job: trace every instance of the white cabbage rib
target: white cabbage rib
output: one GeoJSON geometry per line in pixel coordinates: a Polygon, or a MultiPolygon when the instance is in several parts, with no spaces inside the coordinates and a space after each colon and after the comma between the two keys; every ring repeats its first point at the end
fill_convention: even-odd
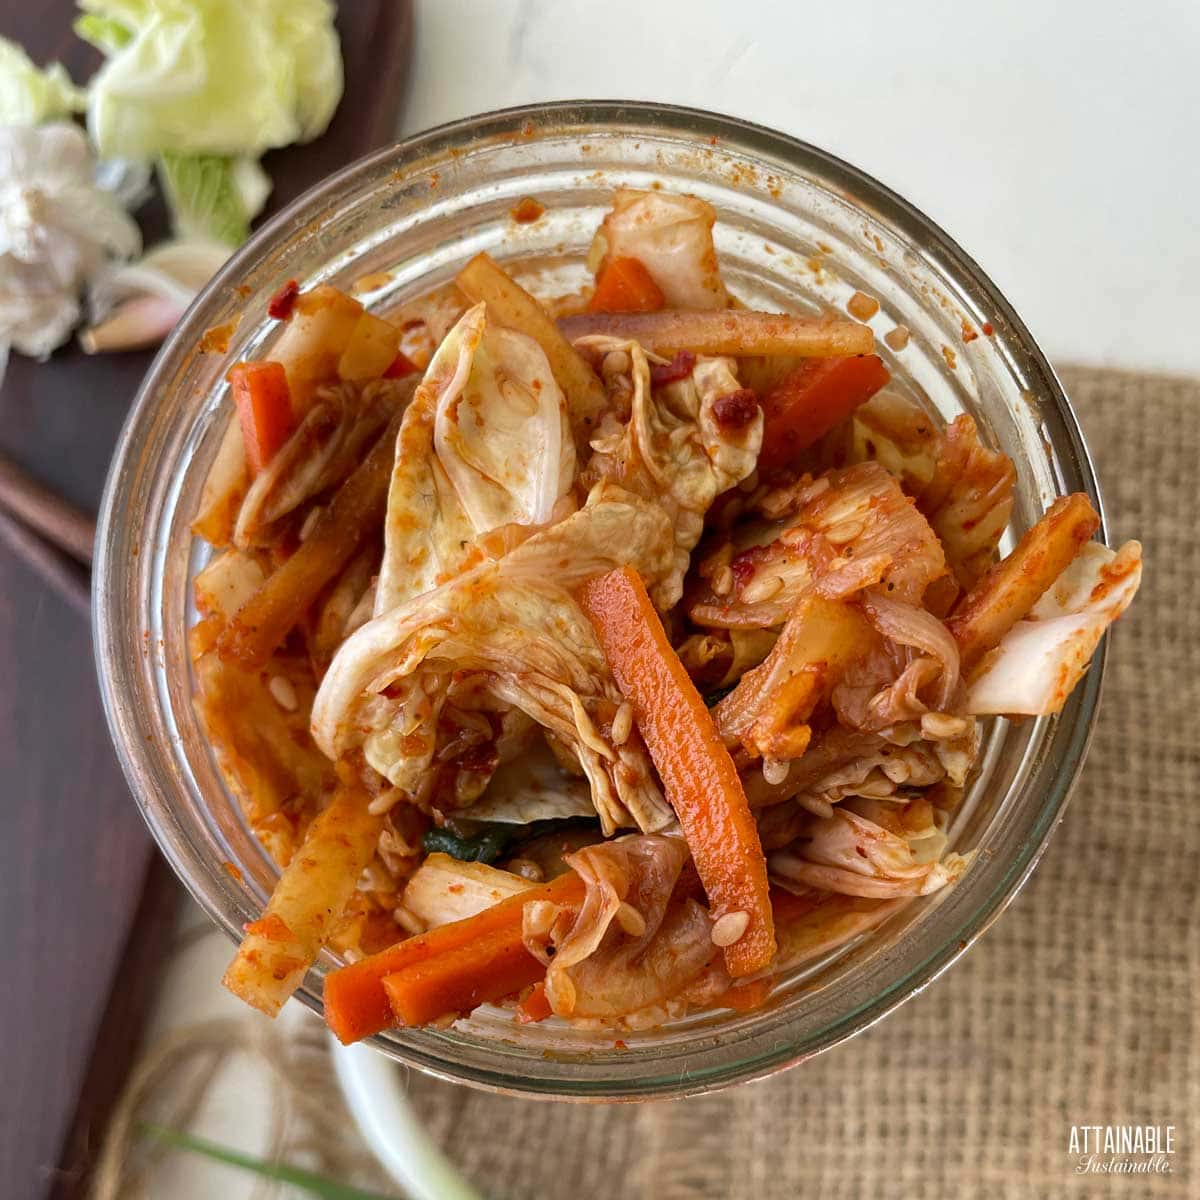
{"type": "Polygon", "coordinates": [[[939,681],[936,693],[931,698],[932,707],[937,711],[948,711],[959,681],[960,658],[957,643],[941,621],[925,609],[891,600],[884,596],[867,595],[862,605],[871,623],[886,637],[896,644],[909,647],[928,655],[935,665],[935,672],[939,681]]]}
{"type": "Polygon", "coordinates": [[[552,374],[546,355],[531,336],[487,323],[485,305],[479,304],[464,315],[438,352],[457,353],[458,365],[450,383],[437,398],[433,446],[466,512],[479,533],[510,523],[532,525],[548,523],[555,504],[574,481],[575,449],[567,422],[565,399],[552,374]]]}
{"type": "Polygon", "coordinates": [[[436,588],[374,618],[343,643],[324,678],[313,707],[312,731],[319,747],[333,759],[361,747],[369,763],[399,787],[411,787],[429,761],[437,720],[427,715],[428,702],[410,712],[405,703],[411,690],[426,696],[448,672],[478,674],[483,688],[496,700],[520,710],[564,742],[576,756],[591,786],[593,802],[607,832],[632,822],[644,830],[661,828],[672,819],[652,774],[644,747],[635,739],[615,748],[597,726],[598,713],[613,711],[622,701],[590,624],[570,593],[588,577],[628,563],[653,585],[671,569],[672,533],[669,518],[657,507],[609,485],[599,485],[583,510],[533,535],[502,559],[486,561],[436,588]],[[428,691],[417,684],[425,677],[431,680],[428,691]]]}
{"type": "Polygon", "coordinates": [[[374,609],[378,616],[444,582],[481,556],[475,542],[479,536],[506,524],[534,526],[550,522],[555,504],[570,490],[575,474],[575,453],[563,398],[542,349],[529,336],[490,323],[483,303],[465,312],[443,340],[413,398],[400,431],[385,523],[385,548],[374,609]]]}
{"type": "Polygon", "coordinates": [[[1141,546],[1132,540],[1115,552],[1098,543],[1088,543],[1051,589],[1036,604],[1028,619],[1018,622],[984,660],[981,669],[969,683],[964,708],[970,714],[1043,715],[1059,711],[1083,674],[1105,630],[1129,606],[1141,581],[1141,546]]]}
{"type": "Polygon", "coordinates": [[[709,204],[693,196],[621,188],[614,196],[612,209],[603,221],[599,234],[608,255],[614,258],[631,257],[640,260],[654,280],[669,307],[696,309],[719,309],[727,307],[729,298],[720,275],[712,234],[716,213],[709,204]]]}
{"type": "Polygon", "coordinates": [[[702,590],[688,613],[698,625],[713,627],[768,627],[785,622],[798,600],[815,582],[819,594],[837,599],[874,585],[891,600],[918,606],[928,584],[946,573],[946,561],[940,542],[925,518],[903,493],[895,479],[876,463],[864,462],[767,493],[761,502],[764,522],[743,525],[729,545],[742,570],[731,592],[721,596],[702,590]]]}

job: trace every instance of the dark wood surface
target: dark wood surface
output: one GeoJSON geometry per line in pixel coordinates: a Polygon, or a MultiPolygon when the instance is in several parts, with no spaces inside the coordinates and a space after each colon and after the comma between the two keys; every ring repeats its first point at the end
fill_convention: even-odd
{"type": "MultiPolygon", "coordinates": [[[[100,709],[88,622],[0,539],[0,772],[4,836],[0,840],[0,911],[7,930],[8,980],[0,992],[0,1054],[4,1085],[0,1095],[0,1194],[24,1197],[84,1195],[88,1161],[136,1044],[138,1027],[153,989],[155,955],[181,893],[159,862],[115,761],[100,709]]],[[[0,449],[22,468],[88,513],[95,513],[116,435],[152,356],[140,353],[87,358],[71,344],[40,365],[13,355],[0,395],[0,449]]],[[[410,0],[346,0],[339,17],[348,86],[329,132],[313,145],[276,152],[265,163],[275,182],[272,208],[292,199],[313,182],[392,137],[407,80],[412,33],[410,0]]],[[[85,80],[98,57],[68,31],[76,7],[70,0],[0,0],[0,33],[25,45],[37,63],[58,57],[78,80],[85,80]]],[[[163,235],[162,207],[152,202],[138,214],[149,244],[163,235]]]]}

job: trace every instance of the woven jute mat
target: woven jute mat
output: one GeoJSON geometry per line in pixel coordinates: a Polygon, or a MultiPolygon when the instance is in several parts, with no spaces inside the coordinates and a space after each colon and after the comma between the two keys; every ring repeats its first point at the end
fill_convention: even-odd
{"type": "MultiPolygon", "coordinates": [[[[594,1197],[658,1200],[891,1200],[1200,1197],[1200,1058],[1196,1026],[1200,989],[1200,743],[1190,726],[1200,710],[1200,519],[1192,511],[1200,484],[1200,382],[1090,369],[1063,372],[1097,464],[1114,542],[1139,537],[1147,559],[1142,592],[1113,633],[1099,724],[1079,787],[1047,852],[1023,892],[975,947],[930,987],[866,1033],[779,1076],[704,1098],[626,1106],[556,1104],[495,1097],[408,1073],[410,1098],[441,1148],[487,1200],[590,1200],[594,1197]],[[1072,1126],[1175,1126],[1169,1172],[1136,1175],[1080,1173],[1072,1126]]],[[[270,1153],[325,1169],[344,1181],[386,1186],[342,1105],[317,1022],[302,1013],[300,1033],[239,1010],[229,1021],[157,1038],[134,1073],[145,1095],[127,1095],[126,1136],[138,1112],[233,1140],[242,1135],[235,1105],[200,1082],[169,1110],[158,1077],[180,1089],[183,1054],[203,1066],[216,1043],[224,1054],[237,1045],[269,1063],[275,1091],[266,1106],[284,1124],[269,1140],[270,1153]],[[208,1102],[208,1124],[193,1117],[208,1102]]],[[[220,1195],[202,1179],[183,1192],[179,1156],[137,1176],[116,1128],[110,1132],[103,1197],[220,1195]]],[[[176,972],[161,1008],[176,1027],[195,998],[194,977],[176,972]]],[[[229,947],[214,930],[216,960],[223,963],[229,947]]]]}
{"type": "Polygon", "coordinates": [[[1197,1035],[1200,971],[1200,741],[1191,725],[1200,712],[1200,516],[1193,512],[1200,487],[1200,382],[1098,370],[1062,372],[1098,468],[1114,543],[1136,536],[1145,546],[1146,568],[1139,597],[1112,635],[1100,722],[1076,794],[1038,869],[1006,913],[968,954],[918,997],[857,1038],[776,1077],[708,1097],[635,1106],[554,1105],[488,1096],[414,1075],[410,1095],[448,1155],[490,1200],[624,1195],[662,1200],[765,1200],[939,1197],[1181,1197],[1200,1194],[1200,1059],[1197,1035]],[[1171,1173],[1128,1176],[1075,1173],[1080,1157],[1069,1149],[1072,1125],[1175,1125],[1171,1173]]]}

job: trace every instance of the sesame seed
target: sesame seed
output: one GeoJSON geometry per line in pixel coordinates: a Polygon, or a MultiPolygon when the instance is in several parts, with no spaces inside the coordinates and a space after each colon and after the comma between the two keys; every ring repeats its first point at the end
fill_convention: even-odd
{"type": "Polygon", "coordinates": [[[944,713],[928,712],[921,715],[921,733],[928,739],[937,741],[951,739],[963,735],[968,729],[968,721],[961,717],[957,717],[944,713]]]}
{"type": "Polygon", "coordinates": [[[615,919],[625,933],[632,937],[639,937],[646,932],[646,922],[644,916],[634,907],[627,902],[622,902],[615,913],[615,919]]]}
{"type": "Polygon", "coordinates": [[[320,505],[312,507],[306,515],[299,531],[299,540],[302,542],[307,540],[324,510],[320,505]]]}
{"type": "Polygon", "coordinates": [[[633,722],[633,714],[631,706],[628,702],[623,702],[617,710],[612,723],[611,738],[613,746],[618,747],[624,744],[628,739],[632,730],[633,722]]]}
{"type": "Polygon", "coordinates": [[[746,603],[756,603],[768,601],[783,591],[785,585],[784,581],[779,575],[764,575],[753,579],[742,590],[741,599],[746,603]]]}
{"type": "Polygon", "coordinates": [[[541,883],[544,879],[544,872],[540,865],[533,861],[528,859],[517,858],[510,861],[507,867],[509,871],[535,883],[541,883]]]}
{"type": "Polygon", "coordinates": [[[764,757],[762,765],[762,771],[765,781],[772,786],[781,784],[786,780],[790,769],[790,763],[764,757]]]}
{"type": "Polygon", "coordinates": [[[393,920],[410,934],[415,935],[426,932],[426,924],[402,904],[393,909],[393,920]]]}
{"type": "Polygon", "coordinates": [[[268,683],[268,690],[278,705],[286,711],[293,712],[298,708],[299,704],[294,688],[290,681],[282,676],[276,675],[271,677],[268,683]]]}
{"type": "Polygon", "coordinates": [[[714,945],[724,948],[731,945],[739,940],[747,930],[750,920],[749,913],[739,910],[725,914],[716,920],[711,932],[711,939],[714,945]]]}

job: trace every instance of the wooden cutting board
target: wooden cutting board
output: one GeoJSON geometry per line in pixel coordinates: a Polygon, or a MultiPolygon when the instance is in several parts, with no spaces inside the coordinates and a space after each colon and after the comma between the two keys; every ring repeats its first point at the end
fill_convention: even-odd
{"type": "MultiPolygon", "coordinates": [[[[154,981],[155,953],[180,891],[157,858],[119,770],[100,709],[88,623],[4,548],[0,546],[0,793],[4,823],[0,846],[0,909],[5,923],[7,978],[0,990],[0,1162],[5,1196],[83,1196],[90,1149],[94,1152],[108,1107],[120,1085],[154,981]]],[[[72,344],[41,364],[13,355],[0,395],[0,448],[28,472],[91,514],[96,511],[116,436],[152,355],[145,352],[87,358],[72,344]]],[[[269,211],[289,202],[319,179],[393,137],[407,82],[413,35],[411,0],[346,0],[337,19],[347,76],[344,97],[328,132],[315,143],[274,153],[264,162],[275,184],[269,211]]],[[[69,32],[76,6],[68,0],[0,0],[0,33],[24,45],[37,63],[57,58],[81,81],[94,69],[99,57],[69,32]]],[[[166,234],[163,206],[154,201],[138,214],[148,245],[166,234]]]]}

